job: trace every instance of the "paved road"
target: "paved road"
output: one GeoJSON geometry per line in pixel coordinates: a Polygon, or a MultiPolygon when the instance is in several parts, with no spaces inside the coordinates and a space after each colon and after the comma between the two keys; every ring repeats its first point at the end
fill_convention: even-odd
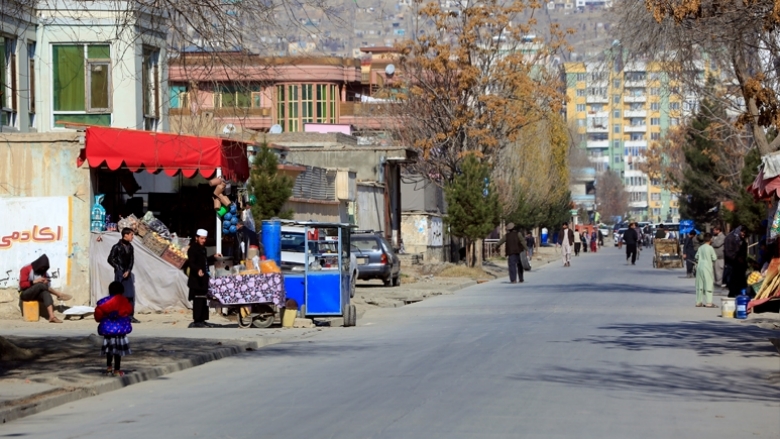
{"type": "Polygon", "coordinates": [[[692,282],[680,271],[652,270],[647,251],[636,266],[627,266],[617,249],[609,249],[601,253],[581,256],[567,269],[556,263],[528,275],[526,284],[512,285],[503,280],[470,288],[450,297],[441,297],[399,309],[371,311],[358,328],[324,331],[315,337],[283,344],[220,361],[62,407],[0,426],[0,437],[61,438],[357,438],[579,438],[780,438],[780,387],[769,384],[768,377],[780,371],[780,359],[766,340],[767,334],[755,326],[719,318],[717,311],[693,307],[692,282]]]}

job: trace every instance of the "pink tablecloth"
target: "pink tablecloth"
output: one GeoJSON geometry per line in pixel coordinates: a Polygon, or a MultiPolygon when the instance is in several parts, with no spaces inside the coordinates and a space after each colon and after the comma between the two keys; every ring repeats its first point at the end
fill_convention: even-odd
{"type": "Polygon", "coordinates": [[[285,297],[284,280],[281,274],[273,273],[272,274],[238,275],[210,279],[209,296],[211,306],[262,303],[272,303],[280,307],[284,305],[285,297]]]}

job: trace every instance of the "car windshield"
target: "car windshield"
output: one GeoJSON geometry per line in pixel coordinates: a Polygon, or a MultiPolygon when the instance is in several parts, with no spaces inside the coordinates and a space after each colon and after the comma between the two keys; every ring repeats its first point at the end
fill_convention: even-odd
{"type": "Polygon", "coordinates": [[[364,252],[368,252],[380,250],[379,242],[375,239],[367,238],[353,238],[352,243],[357,249],[364,252]]]}
{"type": "MultiPolygon", "coordinates": [[[[281,250],[284,251],[295,252],[299,252],[303,253],[305,244],[305,238],[303,233],[282,232],[281,237],[281,250]]],[[[316,252],[316,242],[310,240],[309,244],[309,248],[312,252],[316,252]]]]}

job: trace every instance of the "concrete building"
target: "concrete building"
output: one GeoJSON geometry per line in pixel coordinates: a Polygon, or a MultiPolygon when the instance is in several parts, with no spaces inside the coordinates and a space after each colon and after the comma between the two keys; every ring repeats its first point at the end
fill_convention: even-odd
{"type": "Polygon", "coordinates": [[[166,35],[163,19],[153,11],[133,2],[111,1],[84,2],[69,0],[41,0],[35,10],[7,11],[4,3],[0,32],[2,63],[2,130],[12,132],[47,132],[65,130],[65,124],[96,125],[162,131],[167,130],[167,84],[166,49],[166,35]]]}
{"type": "Polygon", "coordinates": [[[641,168],[645,152],[670,129],[680,124],[682,119],[694,111],[698,104],[695,96],[686,95],[658,64],[638,62],[626,63],[609,61],[602,63],[565,63],[568,104],[566,108],[567,121],[576,126],[581,138],[580,147],[586,150],[597,174],[610,169],[618,172],[624,181],[629,200],[629,215],[635,220],[662,221],[674,221],[679,219],[677,195],[661,189],[659,181],[649,179],[641,168]]]}

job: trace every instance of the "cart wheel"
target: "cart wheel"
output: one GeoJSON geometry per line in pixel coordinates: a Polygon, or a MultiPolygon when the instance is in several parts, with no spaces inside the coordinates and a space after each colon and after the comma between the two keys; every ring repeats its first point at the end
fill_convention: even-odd
{"type": "Polygon", "coordinates": [[[344,327],[351,327],[356,326],[356,318],[357,320],[356,312],[356,308],[354,304],[350,304],[345,307],[344,313],[344,327]]]}
{"type": "Polygon", "coordinates": [[[266,305],[261,305],[254,307],[253,311],[260,315],[255,316],[252,321],[252,325],[256,328],[267,328],[271,326],[274,322],[275,318],[275,314],[273,310],[270,306],[266,305]]]}
{"type": "Polygon", "coordinates": [[[652,264],[653,268],[657,268],[657,260],[655,256],[654,255],[652,262],[652,264]]]}
{"type": "Polygon", "coordinates": [[[250,327],[252,323],[251,311],[251,307],[247,306],[237,308],[237,322],[239,327],[244,329],[250,327]]]}

